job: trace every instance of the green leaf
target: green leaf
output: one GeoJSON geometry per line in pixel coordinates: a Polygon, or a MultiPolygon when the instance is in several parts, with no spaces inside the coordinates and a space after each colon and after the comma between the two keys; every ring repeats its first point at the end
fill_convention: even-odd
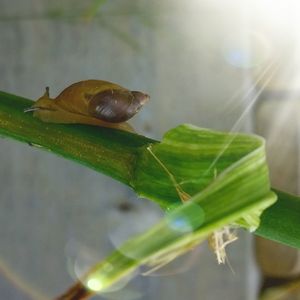
{"type": "Polygon", "coordinates": [[[154,199],[164,205],[174,206],[174,199],[180,200],[172,179],[167,175],[172,174],[182,189],[193,196],[188,201],[174,209],[158,224],[143,234],[134,238],[123,245],[86,277],[85,283],[88,287],[93,288],[90,283],[98,282],[99,290],[105,289],[140,265],[145,264],[155,266],[168,261],[186,251],[206,238],[215,231],[229,224],[239,224],[253,231],[259,224],[259,217],[262,211],[276,201],[276,194],[270,191],[268,169],[266,164],[263,139],[256,136],[230,133],[223,133],[199,128],[189,125],[182,125],[166,133],[161,143],[152,145],[150,153],[144,145],[137,160],[133,184],[134,188],[142,195],[154,199]],[[153,152],[165,168],[154,157],[153,152]],[[114,267],[107,269],[107,264],[114,267]]]}

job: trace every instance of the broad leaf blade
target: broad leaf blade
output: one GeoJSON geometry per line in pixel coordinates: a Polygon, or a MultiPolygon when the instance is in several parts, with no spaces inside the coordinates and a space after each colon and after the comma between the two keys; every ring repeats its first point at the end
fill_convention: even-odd
{"type": "Polygon", "coordinates": [[[217,132],[188,125],[181,125],[167,133],[161,143],[152,145],[152,154],[145,148],[140,154],[135,171],[133,186],[140,194],[157,200],[168,199],[173,208],[175,198],[179,198],[169,174],[153,157],[153,153],[176,179],[180,178],[179,182],[184,190],[192,195],[191,199],[173,210],[158,224],[143,234],[127,242],[116,251],[86,277],[85,283],[88,287],[90,282],[98,281],[102,289],[108,287],[123,276],[142,264],[158,265],[179,255],[199,243],[214,231],[228,224],[239,224],[251,230],[255,230],[259,223],[259,217],[263,210],[275,202],[276,194],[270,191],[268,169],[266,164],[263,139],[255,136],[217,132]],[[107,264],[112,265],[111,271],[107,271],[107,264]]]}

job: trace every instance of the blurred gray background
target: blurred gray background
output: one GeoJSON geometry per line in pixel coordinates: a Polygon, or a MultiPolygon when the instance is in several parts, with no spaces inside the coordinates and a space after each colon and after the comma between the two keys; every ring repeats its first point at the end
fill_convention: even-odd
{"type": "MultiPolygon", "coordinates": [[[[43,94],[45,86],[50,86],[50,95],[55,96],[64,88],[76,81],[93,78],[115,82],[130,89],[144,91],[151,95],[151,100],[131,122],[138,132],[159,140],[165,131],[183,122],[223,130],[253,131],[255,128],[263,134],[268,125],[264,123],[263,130],[256,127],[270,113],[269,109],[257,120],[252,109],[262,88],[270,85],[281,57],[290,57],[291,49],[287,50],[287,45],[294,45],[286,27],[268,20],[260,13],[266,8],[253,5],[252,1],[226,1],[220,6],[219,1],[191,0],[187,1],[171,0],[140,1],[132,0],[95,1],[63,0],[0,0],[0,90],[35,99],[43,94]]],[[[156,205],[144,199],[137,199],[130,189],[115,181],[82,166],[12,140],[0,139],[0,285],[1,299],[11,300],[26,299],[50,299],[62,292],[83,272],[115,248],[130,235],[143,230],[160,219],[163,213],[156,205]]],[[[228,256],[233,272],[228,265],[218,266],[213,254],[203,245],[193,253],[185,256],[167,268],[169,276],[137,276],[126,286],[94,299],[171,299],[175,300],[186,299],[256,299],[258,279],[250,233],[239,232],[239,241],[228,247],[228,256]]]]}

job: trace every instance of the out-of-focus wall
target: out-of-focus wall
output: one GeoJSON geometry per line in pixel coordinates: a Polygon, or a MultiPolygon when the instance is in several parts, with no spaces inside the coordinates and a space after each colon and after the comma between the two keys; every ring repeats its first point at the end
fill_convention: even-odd
{"type": "MultiPolygon", "coordinates": [[[[159,139],[165,131],[183,122],[223,130],[250,130],[250,114],[242,114],[248,106],[252,94],[250,73],[256,62],[247,56],[246,50],[250,35],[248,6],[237,1],[228,1],[220,6],[218,1],[178,0],[150,1],[120,0],[103,2],[96,11],[92,9],[98,1],[82,1],[0,0],[0,89],[9,92],[33,99],[38,98],[44,91],[45,86],[49,86],[52,97],[70,84],[83,79],[94,78],[112,81],[134,90],[145,91],[151,95],[151,102],[131,121],[137,131],[159,139]]],[[[48,299],[63,291],[73,281],[72,274],[81,272],[108,253],[130,233],[155,223],[162,215],[159,208],[146,200],[136,199],[134,193],[123,185],[84,167],[11,140],[0,140],[0,214],[0,286],[2,298],[8,300],[28,299],[38,292],[36,299],[48,299]]],[[[118,292],[111,293],[106,296],[121,299],[231,299],[253,299],[251,253],[249,237],[240,232],[240,240],[229,247],[228,254],[234,272],[227,266],[218,266],[214,255],[204,246],[195,255],[182,258],[181,264],[185,265],[192,259],[189,270],[183,273],[176,271],[168,277],[136,277],[131,284],[118,292]]]]}

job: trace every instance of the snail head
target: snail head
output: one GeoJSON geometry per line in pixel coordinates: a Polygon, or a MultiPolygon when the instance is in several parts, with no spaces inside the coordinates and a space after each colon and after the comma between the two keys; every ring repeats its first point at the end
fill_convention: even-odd
{"type": "Polygon", "coordinates": [[[25,113],[30,112],[36,112],[40,110],[55,110],[57,109],[55,103],[54,104],[53,99],[50,98],[49,91],[49,87],[46,87],[46,90],[43,96],[38,99],[32,106],[24,110],[25,113]]]}

